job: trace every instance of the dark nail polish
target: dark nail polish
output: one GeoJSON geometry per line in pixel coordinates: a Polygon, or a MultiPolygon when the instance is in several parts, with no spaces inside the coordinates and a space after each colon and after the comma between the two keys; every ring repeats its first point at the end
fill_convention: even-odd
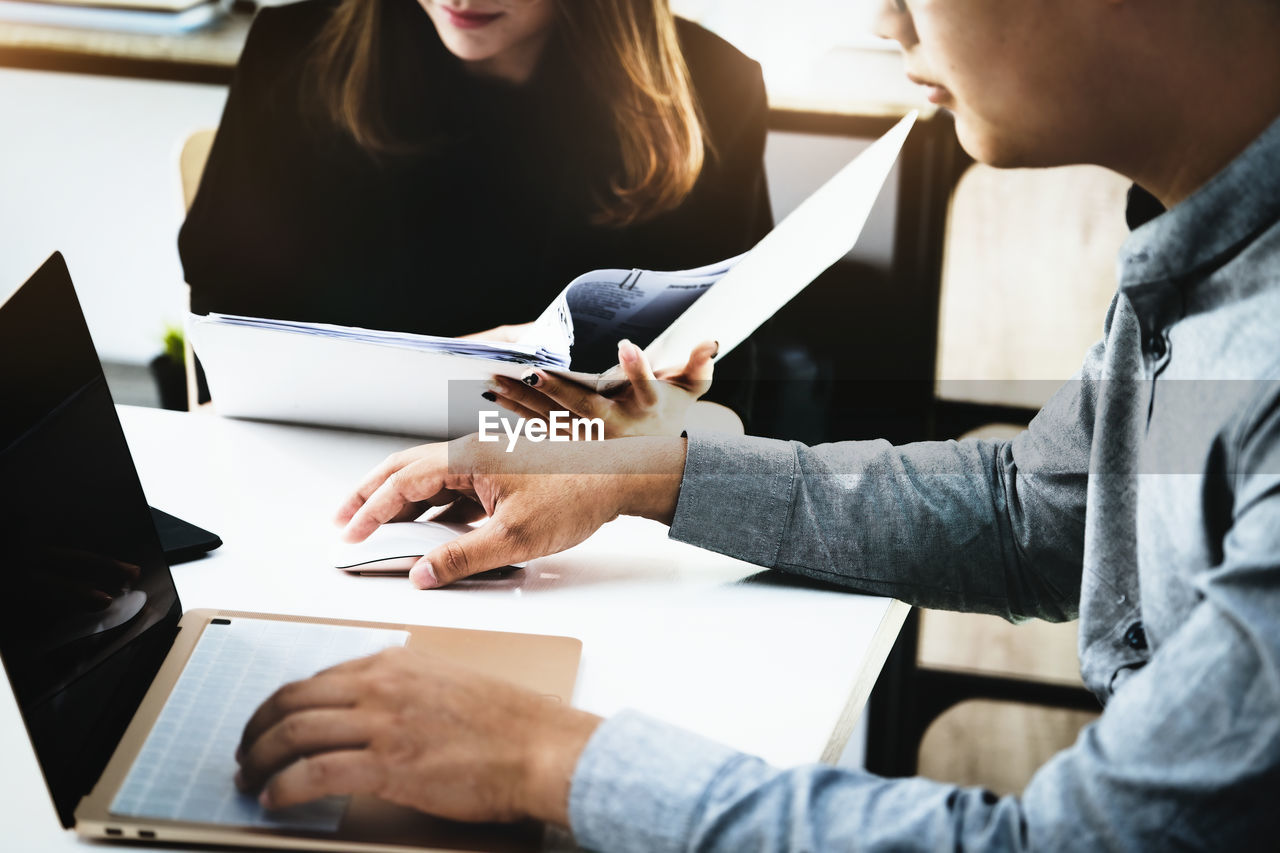
{"type": "Polygon", "coordinates": [[[714,341],[714,350],[712,354],[712,358],[718,356],[720,349],[720,344],[718,341],[714,341]]]}
{"type": "Polygon", "coordinates": [[[540,381],[540,377],[535,373],[531,373],[523,377],[522,381],[526,384],[532,387],[536,387],[540,381]]]}
{"type": "Polygon", "coordinates": [[[494,392],[490,391],[486,391],[481,394],[482,398],[492,403],[497,403],[497,396],[494,392]]]}

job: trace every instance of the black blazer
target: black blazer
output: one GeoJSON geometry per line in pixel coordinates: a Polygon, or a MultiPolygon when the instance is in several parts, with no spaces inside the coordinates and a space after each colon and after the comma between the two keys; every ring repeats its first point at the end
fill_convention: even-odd
{"type": "MultiPolygon", "coordinates": [[[[418,154],[373,159],[318,114],[304,80],[309,49],[337,0],[310,0],[259,12],[240,60],[198,194],[180,234],[179,246],[194,311],[241,314],[453,336],[534,319],[567,282],[593,268],[681,269],[729,257],[753,246],[773,225],[763,164],[767,105],[759,66],[721,39],[689,21],[678,21],[679,36],[709,131],[708,162],[691,195],[679,208],[637,226],[614,228],[590,224],[595,202],[617,170],[619,145],[603,105],[553,40],[532,79],[520,88],[468,75],[444,46],[416,0],[385,0],[385,98],[397,132],[421,148],[418,154]]],[[[749,346],[718,366],[718,377],[750,375],[749,346]]]]}

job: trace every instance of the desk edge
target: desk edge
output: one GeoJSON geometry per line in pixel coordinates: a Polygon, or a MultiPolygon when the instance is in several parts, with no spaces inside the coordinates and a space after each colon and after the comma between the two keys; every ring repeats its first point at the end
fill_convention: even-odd
{"type": "Polygon", "coordinates": [[[876,630],[861,666],[850,687],[849,695],[819,760],[823,763],[835,765],[844,753],[857,722],[863,712],[872,689],[898,636],[911,606],[899,600],[892,599],[876,630]]]}

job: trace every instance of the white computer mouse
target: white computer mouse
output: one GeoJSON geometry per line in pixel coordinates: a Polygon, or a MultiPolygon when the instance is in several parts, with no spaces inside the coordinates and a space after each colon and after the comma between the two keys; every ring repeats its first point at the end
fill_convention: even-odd
{"type": "Polygon", "coordinates": [[[356,543],[339,542],[332,551],[332,561],[335,568],[354,573],[407,573],[421,556],[471,530],[470,525],[430,521],[411,521],[384,523],[362,542],[356,543]]]}
{"type": "MultiPolygon", "coordinates": [[[[365,541],[358,543],[338,543],[333,549],[331,559],[335,567],[354,574],[406,574],[421,556],[473,529],[469,524],[430,521],[388,522],[375,530],[365,541]]],[[[504,568],[524,568],[527,563],[521,562],[504,568]]],[[[476,577],[501,574],[504,570],[500,569],[476,577]]]]}

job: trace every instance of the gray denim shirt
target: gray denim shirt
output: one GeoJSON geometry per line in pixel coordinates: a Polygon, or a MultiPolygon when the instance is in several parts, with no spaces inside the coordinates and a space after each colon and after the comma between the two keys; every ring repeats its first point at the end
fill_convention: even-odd
{"type": "Polygon", "coordinates": [[[935,442],[896,447],[879,441],[813,447],[749,438],[692,437],[672,537],[755,563],[933,607],[994,613],[1010,618],[1080,619],[1080,671],[1106,708],[1101,719],[1040,770],[1020,796],[999,796],[922,779],[886,780],[860,771],[821,766],[781,769],[637,714],[623,713],[599,727],[580,760],[571,786],[571,823],[578,843],[599,850],[1049,850],[1280,849],[1280,125],[1278,120],[1225,170],[1183,203],[1134,230],[1120,254],[1118,290],[1105,320],[1103,338],[1087,355],[1082,369],[1012,442],[935,442]]]}

